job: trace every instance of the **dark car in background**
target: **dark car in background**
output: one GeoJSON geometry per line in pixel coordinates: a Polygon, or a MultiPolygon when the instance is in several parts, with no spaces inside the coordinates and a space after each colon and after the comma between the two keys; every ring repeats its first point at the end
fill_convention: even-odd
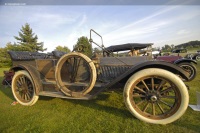
{"type": "Polygon", "coordinates": [[[156,56],[155,60],[162,60],[173,63],[177,65],[182,68],[190,74],[190,80],[193,80],[196,76],[197,72],[196,67],[195,65],[197,64],[196,60],[193,59],[193,55],[187,52],[187,49],[174,49],[170,55],[162,56],[156,56]]]}
{"type": "Polygon", "coordinates": [[[193,54],[192,59],[198,61],[200,61],[200,50],[197,51],[197,52],[193,54]]]}

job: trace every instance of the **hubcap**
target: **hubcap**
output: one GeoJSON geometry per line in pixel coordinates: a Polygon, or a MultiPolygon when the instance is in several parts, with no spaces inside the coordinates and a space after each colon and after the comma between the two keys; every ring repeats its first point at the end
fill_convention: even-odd
{"type": "Polygon", "coordinates": [[[157,102],[159,99],[160,95],[159,91],[153,90],[149,90],[146,94],[146,100],[150,102],[157,102]]]}
{"type": "Polygon", "coordinates": [[[152,96],[150,97],[152,98],[150,98],[152,102],[156,102],[157,101],[157,97],[154,95],[152,96]]]}

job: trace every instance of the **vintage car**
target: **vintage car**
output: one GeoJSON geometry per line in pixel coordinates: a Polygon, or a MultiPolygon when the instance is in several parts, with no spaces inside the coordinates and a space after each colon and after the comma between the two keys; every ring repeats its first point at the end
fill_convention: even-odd
{"type": "Polygon", "coordinates": [[[192,55],[192,59],[198,61],[200,61],[200,51],[198,50],[197,52],[192,55]]]}
{"type": "MultiPolygon", "coordinates": [[[[187,49],[183,48],[179,48],[181,49],[176,49],[172,50],[171,55],[175,55],[183,57],[187,57],[188,56],[188,52],[187,49]]],[[[189,55],[190,55],[190,54],[189,53],[189,55]]]]}
{"type": "Polygon", "coordinates": [[[194,66],[198,63],[192,58],[194,56],[191,54],[187,53],[187,49],[176,49],[172,51],[171,55],[167,56],[156,56],[155,59],[157,60],[161,60],[173,63],[177,65],[182,68],[190,74],[189,79],[190,81],[194,79],[196,77],[197,71],[196,66],[194,66]]]}
{"type": "MultiPolygon", "coordinates": [[[[27,106],[31,106],[37,102],[39,96],[46,96],[70,99],[89,100],[95,97],[107,88],[117,89],[118,87],[123,88],[123,95],[125,104],[130,112],[137,118],[148,123],[161,124],[165,124],[173,122],[181,117],[187,109],[189,101],[188,86],[187,88],[184,82],[188,81],[189,77],[188,73],[176,65],[165,61],[149,60],[149,56],[139,56],[135,57],[131,56],[124,57],[112,57],[106,56],[90,58],[79,52],[63,53],[58,51],[54,51],[50,54],[46,54],[31,52],[24,52],[10,51],[9,53],[11,57],[13,65],[10,69],[10,71],[15,73],[12,79],[12,92],[15,99],[21,104],[27,106]]],[[[92,39],[92,35],[95,33],[102,38],[98,33],[93,30],[90,30],[90,42],[102,48],[105,53],[110,53],[108,47],[107,49],[101,44],[96,43],[92,39]]],[[[145,45],[151,45],[150,43],[145,45]]]]}

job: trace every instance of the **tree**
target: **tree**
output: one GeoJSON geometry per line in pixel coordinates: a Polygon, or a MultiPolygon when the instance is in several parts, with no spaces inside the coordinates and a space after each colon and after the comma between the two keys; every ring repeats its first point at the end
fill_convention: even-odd
{"type": "Polygon", "coordinates": [[[78,39],[78,40],[76,44],[75,43],[75,48],[81,48],[78,50],[76,49],[76,51],[78,51],[86,55],[89,57],[92,57],[92,47],[90,43],[89,42],[88,38],[83,36],[79,38],[78,39]]]}
{"type": "Polygon", "coordinates": [[[17,42],[20,46],[22,51],[29,51],[33,52],[44,51],[47,49],[45,48],[43,48],[43,42],[38,42],[38,38],[37,35],[34,34],[28,23],[27,23],[23,26],[22,27],[22,28],[19,33],[19,37],[15,36],[13,37],[19,42],[17,42]]]}
{"type": "Polygon", "coordinates": [[[174,44],[171,44],[171,49],[173,50],[175,46],[174,44]]]}
{"type": "Polygon", "coordinates": [[[60,51],[66,52],[67,53],[71,52],[71,51],[68,47],[64,46],[65,47],[58,45],[60,46],[57,46],[55,50],[60,51]]]}
{"type": "Polygon", "coordinates": [[[166,45],[162,47],[162,51],[166,52],[170,52],[172,49],[170,45],[166,44],[164,44],[166,45]]]}
{"type": "Polygon", "coordinates": [[[9,42],[7,43],[5,48],[0,48],[0,67],[10,67],[12,64],[11,59],[8,53],[8,51],[21,51],[19,45],[14,44],[14,45],[10,43],[12,42],[9,42]]]}
{"type": "Polygon", "coordinates": [[[96,47],[94,49],[93,47],[93,52],[98,54],[102,53],[102,50],[96,47]]]}

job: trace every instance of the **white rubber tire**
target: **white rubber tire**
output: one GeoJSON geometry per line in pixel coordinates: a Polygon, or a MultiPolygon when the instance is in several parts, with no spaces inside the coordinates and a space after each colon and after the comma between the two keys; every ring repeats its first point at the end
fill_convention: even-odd
{"type": "Polygon", "coordinates": [[[189,98],[188,91],[185,85],[181,79],[179,77],[172,73],[168,71],[162,69],[154,68],[149,68],[140,71],[131,76],[126,83],[124,89],[124,98],[126,106],[131,113],[138,119],[148,123],[159,124],[167,124],[175,121],[181,117],[183,115],[187,108],[189,103],[189,98]],[[171,82],[176,85],[180,93],[181,97],[181,99],[179,99],[181,102],[179,107],[175,113],[168,117],[163,119],[158,119],[158,120],[145,117],[137,112],[132,105],[130,101],[130,91],[133,84],[139,79],[145,76],[158,76],[163,77],[171,82]]]}
{"type": "Polygon", "coordinates": [[[27,71],[23,70],[22,70],[15,72],[15,75],[13,76],[12,83],[12,92],[14,97],[17,101],[19,103],[22,105],[27,106],[31,106],[37,102],[39,97],[39,95],[38,97],[35,93],[35,85],[30,75],[27,71]],[[17,90],[16,83],[18,81],[16,81],[20,75],[21,77],[22,75],[26,76],[31,82],[33,86],[33,95],[30,101],[26,102],[24,102],[19,98],[18,97],[16,93],[16,88],[17,90]]]}

